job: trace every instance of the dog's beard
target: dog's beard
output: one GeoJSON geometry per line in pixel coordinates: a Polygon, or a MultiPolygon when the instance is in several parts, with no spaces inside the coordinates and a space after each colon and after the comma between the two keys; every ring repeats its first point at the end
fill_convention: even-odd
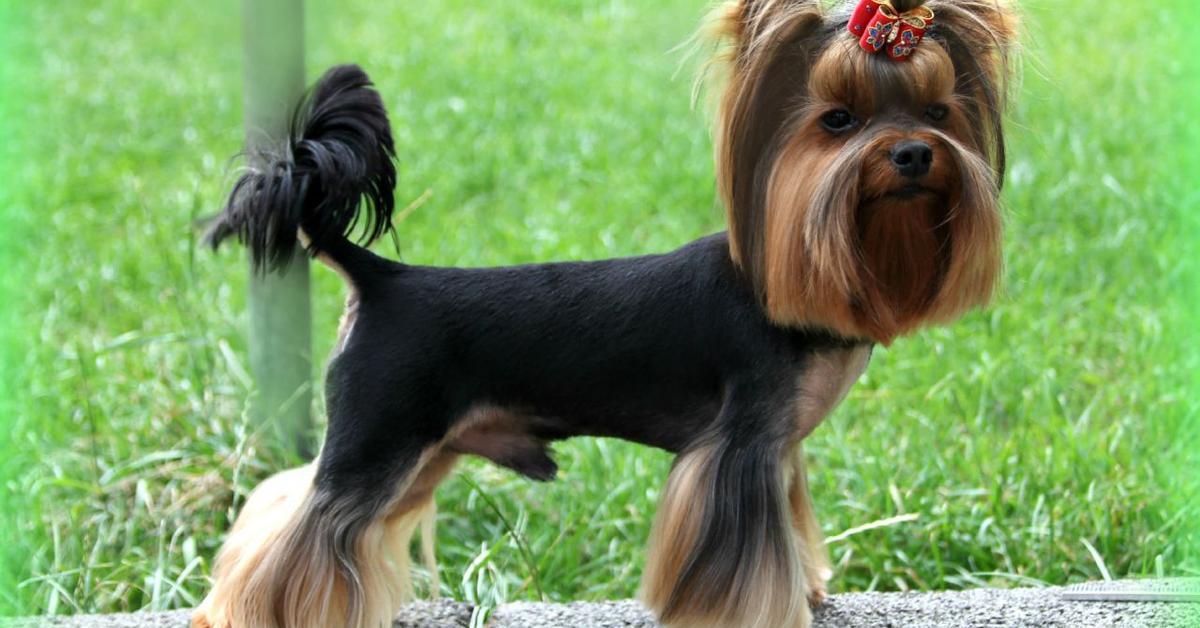
{"type": "Polygon", "coordinates": [[[856,228],[862,259],[861,297],[856,304],[863,322],[878,333],[903,326],[907,319],[919,314],[932,303],[941,281],[948,252],[948,232],[945,216],[946,199],[940,192],[925,191],[908,198],[886,196],[862,203],[857,210],[856,228]]]}

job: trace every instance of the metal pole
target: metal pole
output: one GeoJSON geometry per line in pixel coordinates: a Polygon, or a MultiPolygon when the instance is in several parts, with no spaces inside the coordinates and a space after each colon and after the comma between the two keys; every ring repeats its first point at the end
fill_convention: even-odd
{"type": "MultiPolygon", "coordinates": [[[[296,258],[285,272],[262,275],[251,272],[248,300],[250,320],[249,339],[250,364],[258,389],[251,405],[252,418],[261,423],[274,424],[275,434],[307,460],[312,454],[311,385],[312,371],[311,346],[311,312],[308,262],[301,249],[297,248],[296,258]]],[[[304,89],[304,19],[303,0],[243,0],[244,83],[245,139],[250,156],[261,143],[279,142],[285,137],[291,114],[304,89]]]]}

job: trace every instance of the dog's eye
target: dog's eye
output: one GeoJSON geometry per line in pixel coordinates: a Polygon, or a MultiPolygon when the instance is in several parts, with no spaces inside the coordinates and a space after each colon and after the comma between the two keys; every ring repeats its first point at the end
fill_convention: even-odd
{"type": "Polygon", "coordinates": [[[928,106],[925,112],[925,117],[929,120],[935,122],[939,122],[945,119],[949,112],[948,107],[941,104],[933,104],[928,106]]]}
{"type": "Polygon", "coordinates": [[[844,132],[854,127],[858,122],[857,118],[847,110],[841,109],[829,111],[822,115],[820,121],[823,127],[828,131],[835,134],[844,132]]]}

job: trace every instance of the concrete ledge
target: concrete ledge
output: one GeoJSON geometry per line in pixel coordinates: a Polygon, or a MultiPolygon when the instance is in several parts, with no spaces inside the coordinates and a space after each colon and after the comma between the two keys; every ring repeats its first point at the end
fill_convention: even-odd
{"type": "MultiPolygon", "coordinates": [[[[1107,627],[1194,628],[1200,626],[1200,602],[1144,602],[1076,601],[1065,599],[1071,589],[1054,587],[1038,589],[990,589],[928,593],[852,593],[833,595],[815,614],[815,627],[828,628],[982,626],[990,627],[1107,627]]],[[[656,625],[646,610],[633,600],[616,602],[555,604],[520,602],[504,605],[494,611],[488,625],[497,628],[651,628],[656,625]]],[[[13,628],[53,627],[68,628],[187,628],[189,611],[95,616],[23,618],[2,623],[13,628]]],[[[394,628],[466,628],[469,624],[473,608],[465,602],[443,601],[414,603],[405,608],[395,620],[394,628]]]]}

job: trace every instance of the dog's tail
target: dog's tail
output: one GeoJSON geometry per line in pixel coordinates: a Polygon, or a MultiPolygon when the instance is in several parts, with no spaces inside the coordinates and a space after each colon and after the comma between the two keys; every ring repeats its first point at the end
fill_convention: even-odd
{"type": "Polygon", "coordinates": [[[297,242],[302,238],[309,253],[322,259],[353,279],[361,267],[382,261],[351,241],[356,234],[358,242],[366,246],[390,230],[394,203],[393,189],[396,181],[393,141],[384,103],[366,73],[356,65],[340,65],[328,70],[294,111],[286,143],[252,156],[252,164],[236,183],[223,210],[210,227],[206,239],[215,248],[231,236],[246,244],[255,270],[282,269],[294,259],[297,242]]]}

